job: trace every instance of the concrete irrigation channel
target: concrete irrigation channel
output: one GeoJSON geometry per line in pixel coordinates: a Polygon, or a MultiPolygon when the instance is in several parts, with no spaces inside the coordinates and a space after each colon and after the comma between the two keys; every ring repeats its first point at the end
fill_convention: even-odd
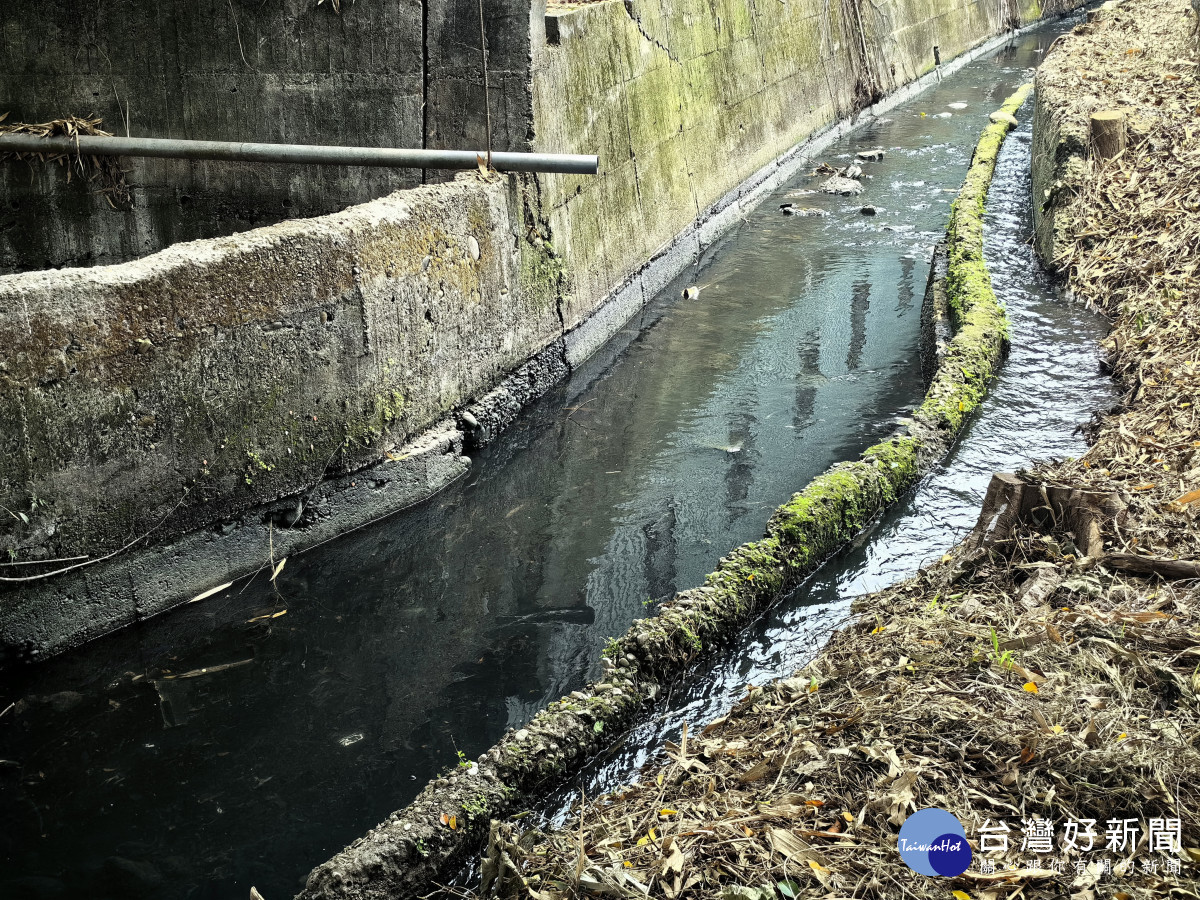
{"type": "MultiPolygon", "coordinates": [[[[693,689],[673,687],[690,670],[695,684],[736,679],[695,673],[736,664],[719,649],[786,595],[793,611],[812,607],[797,590],[827,557],[861,531],[935,469],[978,408],[1004,350],[1005,319],[982,279],[982,200],[960,203],[951,232],[948,293],[927,285],[931,247],[940,239],[981,128],[1027,76],[1056,32],[1051,28],[1017,38],[899,106],[813,151],[797,176],[766,193],[729,234],[668,284],[620,332],[478,452],[467,475],[421,506],[291,559],[272,586],[259,578],[6,678],[2,698],[20,705],[0,736],[2,755],[39,776],[4,785],[20,819],[6,849],[12,883],[55,882],[73,896],[96,896],[133,885],[156,897],[244,894],[252,883],[270,900],[291,894],[306,879],[306,897],[393,896],[416,892],[477,854],[491,816],[532,803],[591,760],[590,787],[612,783],[671,731],[646,725],[693,689]],[[816,191],[828,175],[808,175],[819,162],[862,168],[862,196],[842,197],[816,191]],[[920,349],[936,350],[932,322],[940,307],[956,331],[927,387],[920,349]],[[377,821],[384,824],[342,854],[334,853],[377,821]]],[[[1058,440],[1086,411],[1073,399],[1068,410],[1041,420],[1051,454],[1071,446],[1058,440]]],[[[795,656],[767,647],[756,677],[785,675],[795,656]]],[[[1048,358],[1059,328],[1028,332],[1035,358],[1048,358]]],[[[1005,123],[999,123],[995,147],[976,154],[973,173],[992,166],[1005,123]]],[[[1009,405],[1048,376],[1033,365],[1009,405]]],[[[791,626],[804,649],[818,646],[820,629],[791,626]]],[[[905,545],[905,558],[936,550],[929,536],[905,545]]]]}

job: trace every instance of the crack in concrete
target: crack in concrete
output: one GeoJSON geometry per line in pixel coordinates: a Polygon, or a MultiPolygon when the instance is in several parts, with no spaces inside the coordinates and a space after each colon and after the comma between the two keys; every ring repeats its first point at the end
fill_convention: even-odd
{"type": "Polygon", "coordinates": [[[644,39],[665,52],[669,60],[678,65],[682,65],[681,61],[673,54],[669,48],[650,35],[645,29],[640,18],[635,14],[633,6],[633,0],[624,0],[623,6],[630,19],[636,26],[644,39]]]}

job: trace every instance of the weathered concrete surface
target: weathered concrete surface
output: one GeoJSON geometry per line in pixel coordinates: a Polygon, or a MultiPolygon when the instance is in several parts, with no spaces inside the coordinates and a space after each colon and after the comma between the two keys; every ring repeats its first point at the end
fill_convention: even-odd
{"type": "MultiPolygon", "coordinates": [[[[533,85],[534,149],[600,153],[600,176],[547,175],[541,178],[544,231],[568,266],[563,311],[567,334],[568,359],[574,362],[590,353],[635,310],[718,238],[746,206],[799,168],[846,117],[880,113],[907,95],[899,88],[933,72],[935,45],[945,64],[1012,26],[1037,20],[1044,12],[1036,2],[1021,6],[1002,0],[891,0],[881,3],[825,3],[818,0],[752,5],[735,1],[668,3],[658,0],[612,0],[572,10],[551,10],[546,21],[546,44],[535,51],[533,85]],[[594,319],[604,299],[612,305],[601,312],[610,327],[594,319]]],[[[1068,0],[1044,11],[1051,15],[1076,4],[1068,0]]]]}
{"type": "Polygon", "coordinates": [[[0,627],[0,665],[30,661],[177,606],[190,595],[227,582],[236,575],[271,569],[271,563],[428,498],[470,469],[470,459],[462,455],[464,435],[450,424],[442,424],[399,448],[371,469],[324,480],[298,496],[227,516],[215,524],[117,556],[98,573],[84,568],[0,597],[6,608],[0,627]]]}
{"type": "MultiPolygon", "coordinates": [[[[256,517],[303,533],[322,514],[310,502],[300,517],[261,506],[280,499],[305,497],[325,478],[402,456],[400,445],[437,423],[448,411],[487,391],[561,335],[552,265],[522,237],[521,182],[466,176],[451,184],[421,187],[320,219],[280,224],[233,237],[177,246],[143,260],[118,266],[0,276],[0,422],[0,504],[14,512],[0,521],[0,544],[21,559],[107,554],[150,532],[152,544],[170,544],[182,535],[256,517]]],[[[207,574],[177,563],[153,590],[112,570],[51,589],[19,584],[20,604],[7,597],[0,641],[39,650],[67,645],[162,609],[166,602],[255,567],[237,554],[207,574]],[[58,609],[39,612],[42,595],[58,609]]]]}
{"type": "MultiPolygon", "coordinates": [[[[177,0],[150,3],[118,0],[80,5],[69,0],[17,0],[7,5],[0,27],[0,110],[12,122],[41,122],[72,115],[100,114],[109,132],[151,137],[396,147],[477,148],[486,145],[477,5],[473,0],[408,0],[317,5],[316,0],[239,0],[208,4],[177,0]]],[[[53,267],[107,264],[141,257],[177,242],[228,234],[292,218],[325,214],[423,182],[422,171],[125,159],[133,206],[117,211],[78,178],[68,184],[61,167],[0,162],[0,274],[53,267]]],[[[530,129],[529,70],[531,0],[487,0],[487,15],[494,149],[526,149],[530,129]]],[[[452,180],[454,173],[438,173],[432,180],[452,180]]]]}

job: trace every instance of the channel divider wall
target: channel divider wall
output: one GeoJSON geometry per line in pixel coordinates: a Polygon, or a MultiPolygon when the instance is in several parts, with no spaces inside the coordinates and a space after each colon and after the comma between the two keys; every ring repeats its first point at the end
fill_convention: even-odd
{"type": "Polygon", "coordinates": [[[627,730],[641,708],[703,653],[726,640],[743,625],[782,598],[905,493],[946,454],[984,398],[1008,347],[1008,319],[993,290],[983,255],[983,218],[986,198],[1001,145],[1033,88],[1027,83],[1006,100],[979,137],[965,181],[952,206],[946,238],[945,298],[954,335],[945,347],[921,405],[893,436],[867,449],[858,460],[835,464],[774,512],[761,539],[741,545],[724,557],[702,586],[677,593],[656,615],[638,621],[605,649],[602,678],[546,707],[525,727],[508,733],[482,756],[431,782],[410,805],[310,873],[299,900],[408,897],[427,892],[438,878],[444,880],[485,840],[490,821],[534,801],[552,781],[562,780],[627,730]]]}

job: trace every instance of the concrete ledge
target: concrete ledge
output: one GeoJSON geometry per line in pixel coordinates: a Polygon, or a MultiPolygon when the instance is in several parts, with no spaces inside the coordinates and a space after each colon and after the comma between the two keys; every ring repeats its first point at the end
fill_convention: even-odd
{"type": "Polygon", "coordinates": [[[0,665],[33,661],[180,605],[191,595],[216,587],[238,575],[269,568],[268,548],[272,546],[277,560],[363,527],[431,497],[469,470],[470,460],[462,454],[464,435],[447,422],[394,451],[391,458],[369,469],[323,481],[311,491],[256,508],[168,542],[114,558],[97,579],[90,569],[80,569],[4,597],[5,613],[0,623],[0,665]]]}
{"type": "Polygon", "coordinates": [[[0,549],[38,564],[1,572],[0,662],[64,649],[254,570],[265,556],[267,522],[290,525],[298,502],[308,511],[276,551],[292,552],[432,493],[462,471],[460,433],[447,445],[444,416],[494,387],[514,370],[501,423],[565,372],[557,301],[558,268],[547,253],[522,237],[525,180],[465,176],[453,183],[421,187],[321,218],[282,223],[231,237],[181,244],[139,261],[112,266],[0,276],[0,422],[0,504],[14,513],[0,518],[0,549]],[[45,580],[23,581],[14,576],[54,571],[56,558],[86,556],[88,565],[45,580]],[[364,481],[382,486],[367,498],[354,495],[364,481]]]}
{"type": "Polygon", "coordinates": [[[947,252],[946,241],[942,240],[935,246],[922,305],[921,320],[921,345],[922,373],[927,389],[941,365],[953,333],[950,321],[950,311],[945,288],[947,269],[947,252]]]}

